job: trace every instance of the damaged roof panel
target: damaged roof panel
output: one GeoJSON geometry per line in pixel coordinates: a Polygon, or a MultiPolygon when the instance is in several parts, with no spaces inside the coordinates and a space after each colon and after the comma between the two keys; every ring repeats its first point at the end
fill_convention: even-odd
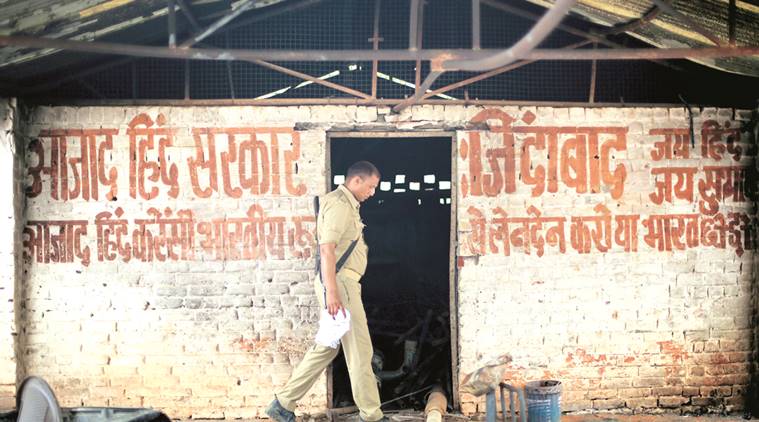
{"type": "MultiPolygon", "coordinates": [[[[143,59],[121,56],[123,45],[166,47],[169,39],[168,0],[0,0],[0,35],[21,35],[82,41],[102,41],[116,44],[105,54],[43,48],[60,46],[48,43],[36,48],[0,47],[0,76],[6,86],[22,87],[20,92],[41,92],[40,88],[75,75],[79,84],[86,84],[84,76],[126,63],[136,69],[143,59]]],[[[173,0],[177,3],[176,33],[179,46],[210,28],[219,31],[195,47],[200,49],[212,47],[285,51],[354,48],[370,50],[371,45],[365,42],[371,33],[370,20],[362,20],[367,11],[373,9],[374,0],[173,0]],[[311,21],[334,22],[328,29],[322,25],[308,26],[311,21]],[[180,7],[189,4],[190,13],[180,7]],[[333,34],[330,28],[341,28],[333,34]]],[[[640,48],[644,43],[661,48],[699,48],[727,45],[732,37],[737,47],[752,46],[759,49],[759,7],[752,1],[736,1],[736,7],[731,14],[728,0],[706,0],[695,2],[680,0],[579,0],[564,22],[570,33],[597,41],[606,35],[606,46],[640,48]],[[676,12],[667,9],[671,4],[676,12]]],[[[426,4],[424,48],[469,48],[472,22],[467,13],[470,7],[468,0],[432,0],[426,4]],[[444,11],[447,19],[442,19],[433,10],[444,11]],[[454,38],[449,34],[451,28],[458,28],[454,38]]],[[[557,0],[482,0],[483,7],[505,7],[491,26],[480,28],[484,39],[506,27],[514,41],[522,36],[547,7],[551,7],[557,0]],[[525,15],[533,15],[515,29],[510,19],[523,19],[525,15]]],[[[380,19],[382,33],[380,49],[404,49],[407,45],[409,0],[382,2],[383,11],[390,14],[380,19]],[[388,44],[395,34],[401,34],[395,44],[388,44]]],[[[697,60],[716,69],[744,75],[759,76],[759,55],[733,58],[697,60]]],[[[229,67],[226,74],[230,86],[235,82],[234,68],[229,67]]],[[[502,48],[509,46],[507,41],[495,47],[502,48]]],[[[413,80],[413,72],[405,79],[413,80]]],[[[656,48],[643,48],[645,52],[656,48]]]]}
{"type": "MultiPolygon", "coordinates": [[[[168,14],[167,0],[11,0],[0,5],[0,35],[27,35],[89,41],[98,40],[128,28],[139,27],[168,14]]],[[[196,14],[195,19],[208,23],[242,6],[248,0],[184,0],[196,14]]],[[[0,67],[27,62],[57,52],[53,49],[34,50],[5,47],[0,50],[0,67]]],[[[284,0],[251,0],[254,4],[250,9],[252,10],[282,2],[284,0]]],[[[129,43],[136,43],[135,39],[119,39],[118,42],[129,43]]],[[[162,27],[162,32],[155,34],[167,37],[167,27],[162,27]]],[[[180,15],[178,5],[176,14],[180,15]]]]}
{"type": "MultiPolygon", "coordinates": [[[[714,47],[715,45],[703,32],[710,34],[722,45],[730,45],[730,15],[729,2],[725,0],[663,0],[665,4],[670,4],[675,10],[700,27],[701,31],[666,10],[662,10],[649,22],[631,29],[626,33],[656,47],[663,48],[714,47]]],[[[657,5],[653,0],[579,0],[571,11],[597,24],[609,27],[621,25],[642,17],[657,5]]],[[[759,45],[759,5],[744,1],[736,1],[734,20],[734,38],[736,46],[752,46],[759,45]]],[[[710,59],[706,58],[691,59],[701,64],[724,71],[751,76],[759,76],[759,56],[710,59]]],[[[527,0],[544,7],[550,7],[555,1],[541,0],[527,0]]]]}

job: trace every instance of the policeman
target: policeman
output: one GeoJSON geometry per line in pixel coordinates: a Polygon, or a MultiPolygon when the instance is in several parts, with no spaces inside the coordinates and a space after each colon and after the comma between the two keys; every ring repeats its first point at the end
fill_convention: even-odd
{"type": "MultiPolygon", "coordinates": [[[[359,421],[364,422],[386,420],[380,408],[379,392],[371,366],[373,350],[361,296],[360,280],[366,270],[368,248],[363,238],[363,225],[359,212],[360,203],[373,196],[380,180],[380,173],[374,165],[367,161],[359,161],[348,168],[345,183],[324,197],[317,220],[317,237],[320,255],[320,276],[315,277],[315,291],[320,304],[333,316],[347,308],[350,316],[350,329],[341,339],[350,379],[354,401],[359,410],[359,421]],[[336,268],[340,261],[345,262],[341,268],[336,268]]],[[[287,383],[275,396],[275,398],[266,410],[267,415],[278,422],[294,422],[296,402],[305,395],[325,368],[338,355],[338,350],[315,343],[307,352],[287,383]]]]}

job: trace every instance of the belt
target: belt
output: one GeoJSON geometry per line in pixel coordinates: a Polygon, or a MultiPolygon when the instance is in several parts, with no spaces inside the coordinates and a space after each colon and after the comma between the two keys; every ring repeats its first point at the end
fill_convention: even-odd
{"type": "Polygon", "coordinates": [[[357,272],[347,268],[344,268],[340,270],[339,274],[353,281],[358,282],[359,282],[362,276],[362,275],[357,272]]]}

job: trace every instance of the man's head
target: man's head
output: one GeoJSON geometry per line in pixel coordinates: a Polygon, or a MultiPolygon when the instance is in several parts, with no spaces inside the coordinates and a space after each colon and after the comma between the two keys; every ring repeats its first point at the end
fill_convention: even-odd
{"type": "Polygon", "coordinates": [[[380,180],[380,174],[377,168],[371,163],[367,161],[359,161],[350,166],[347,172],[345,185],[353,194],[358,201],[362,202],[374,195],[376,189],[380,180]]]}

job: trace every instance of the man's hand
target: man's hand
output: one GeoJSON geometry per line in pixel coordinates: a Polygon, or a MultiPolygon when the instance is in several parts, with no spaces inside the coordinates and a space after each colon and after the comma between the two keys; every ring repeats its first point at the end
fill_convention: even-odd
{"type": "Polygon", "coordinates": [[[326,302],[328,313],[334,318],[338,311],[342,310],[343,316],[346,317],[345,309],[340,300],[339,295],[336,291],[331,291],[333,292],[328,291],[326,295],[326,302]]]}

